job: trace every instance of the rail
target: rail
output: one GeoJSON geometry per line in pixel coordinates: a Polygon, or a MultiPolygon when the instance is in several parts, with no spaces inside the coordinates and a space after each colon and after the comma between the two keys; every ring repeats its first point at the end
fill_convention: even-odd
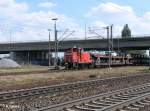
{"type": "Polygon", "coordinates": [[[14,100],[15,99],[24,98],[37,95],[41,95],[50,93],[54,93],[64,91],[74,90],[76,89],[95,86],[103,84],[110,83],[113,81],[120,80],[126,80],[130,78],[131,79],[137,77],[142,77],[144,76],[149,77],[150,75],[150,74],[138,74],[130,76],[114,77],[103,79],[97,79],[84,81],[69,83],[57,85],[48,86],[32,88],[30,89],[25,89],[13,91],[7,92],[1,92],[0,95],[0,103],[4,103],[8,101],[14,100]]]}
{"type": "Polygon", "coordinates": [[[97,95],[90,97],[85,98],[77,100],[64,103],[56,105],[43,108],[35,110],[34,111],[68,111],[102,111],[116,111],[118,109],[122,108],[124,106],[130,105],[130,104],[140,100],[147,97],[150,97],[150,84],[148,83],[149,84],[145,84],[132,87],[119,90],[118,90],[111,92],[97,95]]]}

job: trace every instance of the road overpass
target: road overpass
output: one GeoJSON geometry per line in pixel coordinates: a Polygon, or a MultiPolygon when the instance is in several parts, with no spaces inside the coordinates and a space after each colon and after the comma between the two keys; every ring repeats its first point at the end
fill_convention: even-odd
{"type": "MultiPolygon", "coordinates": [[[[108,43],[107,39],[89,39],[87,40],[76,40],[60,41],[59,44],[59,48],[58,46],[59,51],[63,51],[68,48],[73,47],[75,46],[84,48],[86,50],[96,49],[97,50],[107,50],[108,48],[108,43]]],[[[146,50],[150,47],[150,36],[144,36],[146,37],[123,38],[125,39],[118,38],[120,39],[116,38],[113,39],[114,49],[127,50],[146,50]]],[[[48,50],[48,41],[44,42],[34,42],[10,43],[0,43],[0,53],[5,53],[15,51],[13,52],[24,51],[44,51],[48,50]]],[[[50,42],[51,46],[51,49],[54,50],[54,41],[52,41],[50,42]]]]}
{"type": "MultiPolygon", "coordinates": [[[[0,54],[12,52],[11,53],[11,57],[18,62],[23,63],[21,62],[26,63],[28,62],[36,64],[48,64],[48,41],[46,42],[31,42],[13,43],[1,43],[0,46],[0,54]]],[[[87,40],[76,40],[60,41],[59,44],[59,48],[58,46],[59,51],[63,51],[62,52],[68,48],[74,47],[75,46],[83,48],[86,50],[108,50],[108,43],[107,39],[89,39],[87,40]]],[[[113,41],[113,45],[115,50],[145,50],[149,49],[150,45],[150,36],[145,36],[147,37],[139,37],[133,38],[135,37],[129,38],[125,38],[123,39],[119,38],[114,38],[113,41]]],[[[51,50],[54,51],[54,41],[52,41],[50,42],[51,50]]]]}

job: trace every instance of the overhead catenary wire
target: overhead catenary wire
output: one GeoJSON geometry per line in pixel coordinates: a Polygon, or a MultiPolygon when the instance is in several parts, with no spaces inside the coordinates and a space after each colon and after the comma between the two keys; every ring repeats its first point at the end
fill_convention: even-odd
{"type": "Polygon", "coordinates": [[[71,32],[67,35],[63,37],[61,38],[63,39],[59,39],[59,43],[61,41],[63,41],[73,34],[74,33],[75,33],[74,29],[73,31],[69,31],[71,32]]]}

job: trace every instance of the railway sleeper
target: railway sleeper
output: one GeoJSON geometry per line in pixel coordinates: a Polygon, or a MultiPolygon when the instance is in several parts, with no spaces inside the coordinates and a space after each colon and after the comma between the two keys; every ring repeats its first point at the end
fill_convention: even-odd
{"type": "Polygon", "coordinates": [[[96,111],[96,109],[88,108],[86,108],[82,106],[74,106],[74,108],[75,108],[82,111],[96,111]]]}
{"type": "Polygon", "coordinates": [[[145,99],[140,101],[139,101],[135,103],[131,104],[128,106],[121,108],[123,109],[118,109],[115,111],[123,111],[121,110],[130,111],[149,111],[150,109],[150,102],[148,101],[149,102],[145,101],[145,99]]]}
{"type": "Polygon", "coordinates": [[[75,109],[67,108],[68,109],[64,109],[61,111],[77,111],[75,109]]]}
{"type": "Polygon", "coordinates": [[[113,101],[110,101],[106,100],[108,101],[104,100],[98,100],[98,102],[105,104],[112,105],[113,104],[117,104],[113,101]]]}
{"type": "Polygon", "coordinates": [[[121,102],[123,101],[112,98],[107,98],[106,100],[117,103],[121,102]]]}
{"type": "Polygon", "coordinates": [[[136,97],[136,95],[134,94],[124,94],[122,95],[118,95],[118,97],[128,97],[126,98],[130,97],[128,98],[132,97],[136,97]]]}
{"type": "Polygon", "coordinates": [[[139,111],[139,108],[137,108],[130,106],[128,106],[124,108],[125,110],[130,111],[139,111]]]}
{"type": "Polygon", "coordinates": [[[113,99],[124,101],[125,100],[127,100],[132,97],[113,97],[113,99]]]}
{"type": "Polygon", "coordinates": [[[116,97],[121,98],[128,99],[136,96],[132,95],[116,95],[116,97]]]}
{"type": "Polygon", "coordinates": [[[134,107],[137,108],[135,107],[139,108],[143,108],[144,106],[145,105],[141,105],[134,103],[135,104],[131,104],[130,106],[134,107]]]}
{"type": "Polygon", "coordinates": [[[92,101],[91,104],[99,105],[105,107],[112,105],[110,104],[108,104],[107,102],[107,104],[96,101],[92,101]]]}
{"type": "Polygon", "coordinates": [[[103,108],[103,106],[90,104],[88,103],[87,103],[83,105],[89,108],[95,109],[99,109],[103,108]]]}
{"type": "Polygon", "coordinates": [[[140,101],[135,103],[138,103],[136,104],[143,105],[150,105],[150,103],[140,101]]]}
{"type": "Polygon", "coordinates": [[[127,111],[129,110],[122,109],[118,109],[115,111],[127,111]]]}

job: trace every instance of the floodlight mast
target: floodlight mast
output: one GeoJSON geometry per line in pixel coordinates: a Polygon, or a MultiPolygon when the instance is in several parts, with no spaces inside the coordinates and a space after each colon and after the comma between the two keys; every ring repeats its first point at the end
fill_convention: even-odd
{"type": "Polygon", "coordinates": [[[55,69],[58,69],[58,64],[57,66],[58,58],[58,45],[57,34],[56,21],[59,19],[56,18],[51,19],[54,21],[54,30],[55,44],[55,54],[54,65],[55,69]]]}
{"type": "Polygon", "coordinates": [[[49,49],[48,54],[49,64],[49,68],[50,70],[51,62],[51,55],[52,55],[51,51],[50,40],[51,40],[50,37],[51,39],[50,34],[51,29],[48,29],[49,33],[49,49]]]}

